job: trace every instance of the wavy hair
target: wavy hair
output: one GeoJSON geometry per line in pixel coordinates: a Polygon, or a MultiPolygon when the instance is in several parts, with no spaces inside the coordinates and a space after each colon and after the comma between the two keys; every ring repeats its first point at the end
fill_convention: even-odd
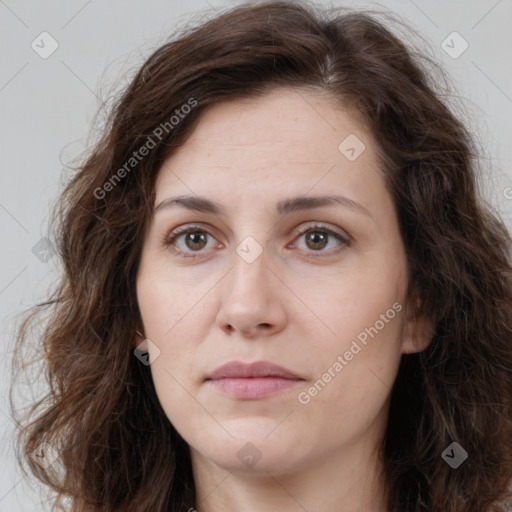
{"type": "Polygon", "coordinates": [[[116,98],[98,140],[83,158],[55,205],[50,223],[63,273],[46,301],[31,308],[17,327],[10,400],[18,428],[17,457],[53,494],[53,509],[78,511],[175,512],[190,509],[196,501],[188,446],[169,421],[159,404],[148,367],[134,357],[132,343],[142,324],[134,287],[145,229],[151,221],[157,172],[165,159],[188,138],[207,106],[229,100],[256,97],[278,86],[327,94],[361,118],[376,140],[387,188],[395,204],[409,265],[409,297],[433,322],[436,330],[429,346],[419,353],[402,355],[397,377],[392,389],[389,419],[382,449],[388,486],[387,507],[392,512],[504,512],[512,478],[512,301],[510,235],[499,216],[481,196],[478,179],[481,167],[478,146],[468,128],[442,99],[443,91],[433,76],[445,74],[431,58],[407,45],[373,11],[327,10],[301,2],[272,1],[243,4],[180,31],[176,37],[155,49],[116,98]],[[22,415],[12,401],[17,379],[35,362],[41,364],[49,391],[22,415]],[[441,456],[454,440],[468,452],[468,459],[455,470],[441,456]],[[45,469],[30,455],[45,441],[59,453],[56,462],[45,469]],[[41,325],[43,312],[49,313],[41,336],[32,336],[39,360],[27,361],[31,327],[41,325]],[[153,146],[136,163],[130,159],[151,140],[153,146]]]}

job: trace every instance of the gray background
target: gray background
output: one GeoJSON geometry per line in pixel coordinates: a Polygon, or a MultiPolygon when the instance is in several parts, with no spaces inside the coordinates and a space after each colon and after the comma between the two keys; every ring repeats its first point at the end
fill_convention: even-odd
{"type": "MultiPolygon", "coordinates": [[[[15,463],[7,397],[10,375],[10,363],[16,314],[45,297],[49,285],[55,281],[59,270],[55,257],[46,261],[43,254],[34,254],[33,247],[45,236],[51,203],[58,194],[69,175],[68,163],[86,148],[88,135],[101,99],[109,92],[124,85],[127,77],[157,45],[162,43],[175,28],[200,11],[213,14],[234,3],[216,0],[162,1],[140,2],[132,1],[69,0],[65,1],[0,0],[0,145],[1,151],[0,224],[2,236],[0,287],[0,328],[2,355],[0,406],[1,455],[0,476],[0,511],[22,511],[47,510],[42,504],[37,484],[22,477],[15,463]],[[45,30],[58,42],[58,49],[45,60],[31,47],[32,41],[42,46],[39,36],[45,30]]],[[[511,160],[512,90],[511,52],[512,48],[512,0],[462,0],[452,1],[400,0],[384,3],[336,0],[331,5],[386,8],[400,15],[428,41],[431,54],[447,69],[461,105],[463,120],[469,123],[481,144],[486,172],[483,191],[489,202],[494,205],[510,228],[512,224],[511,208],[512,194],[505,191],[512,186],[511,160]],[[457,58],[452,58],[442,47],[442,42],[456,30],[470,46],[457,58]]],[[[460,49],[461,41],[447,39],[454,52],[460,49]]],[[[36,390],[35,382],[26,384],[36,390]]]]}

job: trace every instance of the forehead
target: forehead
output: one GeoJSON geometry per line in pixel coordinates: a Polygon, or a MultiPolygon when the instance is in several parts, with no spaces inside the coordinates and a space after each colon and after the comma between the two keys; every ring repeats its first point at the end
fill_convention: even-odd
{"type": "Polygon", "coordinates": [[[163,164],[156,182],[156,203],[162,201],[171,192],[186,194],[215,195],[219,202],[243,197],[248,199],[304,194],[311,190],[318,193],[342,192],[346,195],[358,195],[370,202],[382,193],[383,184],[374,142],[370,133],[359,119],[330,96],[305,90],[277,89],[255,98],[223,102],[208,108],[202,115],[196,128],[185,142],[163,164]]]}

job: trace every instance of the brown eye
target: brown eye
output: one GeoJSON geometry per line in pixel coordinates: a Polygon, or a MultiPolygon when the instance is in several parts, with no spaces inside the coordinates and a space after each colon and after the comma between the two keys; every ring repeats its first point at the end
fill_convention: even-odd
{"type": "MultiPolygon", "coordinates": [[[[308,229],[299,233],[298,239],[304,237],[306,249],[306,252],[313,253],[319,253],[318,256],[329,255],[332,253],[343,249],[350,245],[350,239],[331,229],[323,225],[314,225],[308,227],[308,229]],[[335,240],[337,243],[332,251],[323,249],[332,241],[330,240],[335,240]]],[[[316,257],[318,255],[312,254],[316,257]]]]}
{"type": "Polygon", "coordinates": [[[184,226],[186,227],[179,228],[172,232],[164,242],[166,247],[172,247],[173,252],[181,256],[194,258],[200,256],[208,242],[209,233],[199,226],[184,226]]]}
{"type": "Polygon", "coordinates": [[[316,250],[323,249],[327,244],[329,235],[318,231],[310,231],[306,236],[306,243],[309,248],[316,250]]]}
{"type": "Polygon", "coordinates": [[[187,247],[194,250],[198,250],[203,248],[206,244],[206,239],[205,232],[199,231],[190,231],[185,234],[185,240],[184,242],[187,247]]]}

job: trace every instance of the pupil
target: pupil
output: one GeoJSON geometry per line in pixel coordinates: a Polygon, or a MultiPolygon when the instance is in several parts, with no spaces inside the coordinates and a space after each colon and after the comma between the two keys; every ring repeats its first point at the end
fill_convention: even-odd
{"type": "Polygon", "coordinates": [[[204,234],[203,234],[200,232],[193,232],[189,233],[189,238],[192,242],[192,244],[196,244],[201,243],[201,238],[203,242],[204,240],[204,234]],[[196,239],[196,237],[199,237],[199,240],[196,239]]]}
{"type": "MultiPolygon", "coordinates": [[[[325,247],[326,239],[327,239],[326,235],[322,234],[314,233],[309,235],[309,241],[312,241],[314,245],[319,243],[318,236],[321,240],[320,241],[321,244],[322,240],[324,243],[320,245],[322,246],[319,248],[321,248],[325,247]],[[316,237],[316,241],[315,239],[316,237]]],[[[318,248],[320,247],[315,247],[318,248]]]]}

